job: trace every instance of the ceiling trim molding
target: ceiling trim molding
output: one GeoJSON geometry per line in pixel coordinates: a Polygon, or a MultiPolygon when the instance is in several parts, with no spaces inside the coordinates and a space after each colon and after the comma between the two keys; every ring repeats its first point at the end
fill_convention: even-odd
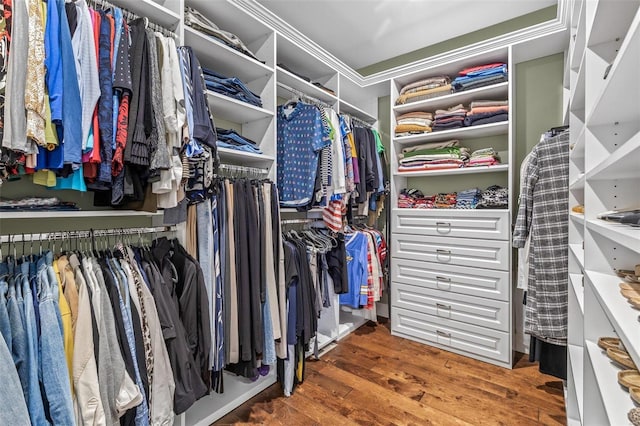
{"type": "Polygon", "coordinates": [[[278,35],[284,37],[297,45],[303,50],[324,62],[358,85],[364,87],[384,82],[396,77],[418,70],[436,66],[468,56],[526,42],[530,40],[553,36],[568,29],[568,24],[570,20],[569,0],[558,0],[556,18],[533,26],[528,27],[444,53],[426,58],[366,76],[362,75],[278,16],[259,3],[255,0],[226,0],[230,3],[261,21],[276,31],[278,35]]]}

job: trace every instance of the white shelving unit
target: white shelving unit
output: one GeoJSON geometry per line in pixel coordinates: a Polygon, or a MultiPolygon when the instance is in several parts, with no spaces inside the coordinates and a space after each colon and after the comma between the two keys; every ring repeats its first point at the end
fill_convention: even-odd
{"type": "Polygon", "coordinates": [[[640,96],[640,84],[636,78],[640,57],[640,1],[576,0],[573,4],[571,27],[573,35],[566,60],[571,71],[569,117],[571,129],[570,179],[570,207],[580,204],[586,209],[584,215],[569,211],[569,297],[568,301],[569,329],[567,413],[568,423],[591,425],[628,425],[627,412],[635,406],[626,390],[617,383],[617,373],[621,368],[613,363],[597,345],[598,337],[619,336],[636,364],[640,363],[640,344],[638,340],[638,311],[631,307],[617,289],[621,279],[614,274],[614,268],[630,269],[640,261],[640,229],[597,219],[598,213],[640,206],[640,170],[637,165],[640,148],[640,104],[636,101],[640,96]]]}
{"type": "MultiPolygon", "coordinates": [[[[512,363],[512,324],[510,272],[511,268],[510,232],[512,200],[507,210],[392,209],[391,276],[391,330],[393,334],[509,368],[512,363]],[[473,274],[462,273],[466,267],[473,267],[473,274]]],[[[508,121],[393,138],[390,158],[392,174],[391,199],[394,205],[402,188],[423,186],[425,194],[464,190],[478,185],[479,177],[494,184],[512,187],[512,119],[508,121]],[[460,145],[475,150],[490,146],[500,153],[502,164],[493,166],[404,172],[398,171],[398,155],[403,147],[458,138],[460,145]],[[438,188],[445,183],[447,189],[438,188]]],[[[395,127],[397,117],[405,113],[419,111],[432,112],[462,103],[467,106],[473,100],[509,100],[510,117],[513,113],[512,96],[514,73],[510,73],[508,82],[407,104],[394,105],[403,85],[431,76],[454,75],[464,67],[504,61],[512,72],[511,48],[503,48],[480,55],[471,56],[396,78],[391,83],[391,132],[395,127]]]]}

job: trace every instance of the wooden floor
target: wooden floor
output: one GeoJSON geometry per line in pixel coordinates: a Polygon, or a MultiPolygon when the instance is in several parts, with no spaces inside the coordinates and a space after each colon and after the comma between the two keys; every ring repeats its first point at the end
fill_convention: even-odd
{"type": "Polygon", "coordinates": [[[526,357],[520,358],[513,370],[508,370],[390,335],[388,324],[369,323],[338,343],[336,348],[327,353],[318,361],[308,361],[306,379],[289,398],[284,397],[278,383],[227,415],[215,424],[256,424],[293,426],[312,425],[441,425],[454,424],[477,425],[566,425],[561,379],[539,373],[537,365],[529,363],[526,357]]]}

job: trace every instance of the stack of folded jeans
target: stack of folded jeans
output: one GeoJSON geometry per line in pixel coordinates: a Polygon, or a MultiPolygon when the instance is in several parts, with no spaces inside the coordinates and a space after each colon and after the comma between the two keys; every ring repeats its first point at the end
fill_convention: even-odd
{"type": "Polygon", "coordinates": [[[488,64],[464,69],[460,71],[458,76],[453,80],[452,84],[454,92],[459,92],[478,88],[496,84],[507,81],[508,78],[507,67],[505,63],[491,63],[493,64],[488,64]]]}
{"type": "Polygon", "coordinates": [[[475,101],[470,104],[470,110],[465,119],[464,124],[466,126],[473,126],[505,121],[509,120],[509,108],[507,100],[502,101],[480,100],[479,101],[475,101]]]}
{"type": "Polygon", "coordinates": [[[217,147],[231,149],[258,154],[262,154],[262,152],[255,142],[239,134],[235,131],[217,127],[216,130],[218,139],[217,140],[217,147]]]}
{"type": "Polygon", "coordinates": [[[444,110],[436,110],[435,115],[435,123],[433,126],[433,131],[453,129],[456,128],[463,127],[465,118],[467,114],[467,111],[461,103],[444,110]]]}
{"type": "Polygon", "coordinates": [[[474,188],[461,191],[457,192],[456,206],[454,206],[458,209],[474,209],[477,205],[481,198],[482,192],[479,188],[474,188]]]}
{"type": "Polygon", "coordinates": [[[220,94],[245,102],[258,107],[262,107],[261,97],[250,91],[241,80],[236,77],[227,77],[205,68],[202,69],[204,75],[205,83],[207,89],[220,94]]]}
{"type": "Polygon", "coordinates": [[[235,34],[220,29],[217,25],[193,8],[186,6],[185,11],[184,20],[185,24],[196,30],[201,32],[242,53],[254,59],[259,60],[235,34]]]}

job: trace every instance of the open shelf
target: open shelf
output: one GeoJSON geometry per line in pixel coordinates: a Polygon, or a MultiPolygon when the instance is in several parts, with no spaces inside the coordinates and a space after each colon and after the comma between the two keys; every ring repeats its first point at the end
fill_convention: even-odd
{"type": "Polygon", "coordinates": [[[508,92],[509,82],[504,82],[498,84],[437,97],[420,101],[394,106],[393,111],[398,115],[410,112],[420,111],[429,112],[435,112],[436,109],[442,109],[450,107],[460,103],[466,105],[475,100],[506,100],[508,96],[508,92]]]}
{"type": "Polygon", "coordinates": [[[257,382],[253,382],[248,379],[238,377],[230,373],[225,372],[224,383],[224,393],[220,394],[213,393],[205,396],[196,402],[185,414],[185,425],[208,426],[234,409],[277,382],[276,381],[276,367],[272,365],[270,371],[267,376],[259,378],[257,382]]]}
{"type": "Polygon", "coordinates": [[[622,280],[615,275],[596,272],[587,270],[586,272],[587,280],[598,300],[600,304],[634,362],[640,366],[640,344],[638,341],[638,317],[639,311],[633,308],[620,293],[618,285],[622,280]]]}
{"type": "Polygon", "coordinates": [[[340,311],[340,321],[338,327],[338,335],[337,339],[340,340],[348,335],[363,325],[368,321],[361,317],[345,311],[340,311]]]}
{"type": "Polygon", "coordinates": [[[422,134],[399,137],[393,138],[394,142],[401,146],[429,142],[433,142],[451,139],[462,138],[478,138],[508,134],[509,126],[509,121],[493,123],[483,125],[465,127],[422,134]]]}
{"type": "Polygon", "coordinates": [[[629,395],[617,382],[617,373],[622,370],[615,366],[601,349],[594,343],[586,340],[585,344],[588,355],[598,386],[598,390],[607,414],[610,425],[628,425],[627,413],[635,406],[629,395]]]}
{"type": "Polygon", "coordinates": [[[585,58],[583,54],[577,76],[575,86],[572,90],[572,93],[570,101],[570,110],[574,111],[585,110],[585,97],[586,93],[585,80],[586,69],[585,62],[585,58]]]}
{"type": "Polygon", "coordinates": [[[585,185],[585,175],[586,174],[582,173],[575,178],[569,185],[569,189],[572,191],[578,190],[579,191],[584,189],[585,185]]]}
{"type": "Polygon", "coordinates": [[[632,227],[628,225],[608,222],[598,219],[587,220],[586,227],[588,229],[595,232],[635,252],[640,253],[640,227],[632,227]]]}
{"type": "Polygon", "coordinates": [[[580,309],[584,316],[584,288],[582,282],[583,278],[582,274],[578,274],[570,273],[570,283],[572,286],[576,295],[580,309]]]}
{"type": "Polygon", "coordinates": [[[269,155],[252,153],[226,148],[218,147],[217,149],[222,163],[229,162],[241,162],[246,165],[257,166],[261,165],[267,167],[275,161],[274,157],[269,155]]]}
{"type": "Polygon", "coordinates": [[[505,172],[509,169],[509,164],[499,164],[492,166],[487,166],[467,167],[450,169],[434,170],[411,171],[405,172],[395,171],[393,175],[397,176],[416,177],[425,176],[450,175],[471,174],[505,172]]]}
{"type": "MultiPolygon", "coordinates": [[[[337,101],[337,97],[305,80],[280,67],[276,67],[277,77],[277,82],[282,83],[292,88],[300,91],[310,96],[318,99],[332,105],[337,101]]],[[[289,98],[293,95],[285,89],[278,87],[278,96],[284,98],[289,98]]]]}
{"type": "Polygon", "coordinates": [[[107,210],[86,210],[64,211],[22,211],[0,212],[0,220],[31,220],[54,219],[96,218],[123,217],[159,217],[163,216],[163,211],[152,212],[129,210],[122,210],[111,209],[107,210]]]}
{"type": "Polygon", "coordinates": [[[587,42],[587,46],[593,46],[610,41],[623,36],[628,29],[631,22],[638,9],[639,2],[635,1],[608,1],[600,0],[594,3],[595,8],[594,13],[593,24],[590,30],[587,42]]]}
{"type": "Polygon", "coordinates": [[[360,119],[370,124],[374,124],[377,120],[376,117],[366,112],[360,108],[352,104],[341,99],[339,102],[339,109],[340,113],[345,113],[352,116],[360,119]]]}
{"type": "Polygon", "coordinates": [[[579,392],[576,396],[577,397],[578,407],[580,418],[583,418],[583,403],[584,399],[582,396],[584,373],[583,367],[584,363],[584,352],[583,347],[570,344],[568,346],[568,350],[575,389],[579,392]]]}
{"type": "Polygon", "coordinates": [[[175,29],[180,21],[180,15],[155,1],[151,0],[138,0],[134,1],[120,0],[113,0],[113,4],[124,8],[141,17],[143,16],[148,18],[150,22],[154,23],[171,30],[175,29]]]}
{"type": "Polygon", "coordinates": [[[270,118],[274,116],[273,112],[227,96],[208,90],[207,89],[206,93],[210,108],[211,113],[214,118],[221,118],[236,123],[245,123],[262,119],[270,118]]]}
{"type": "Polygon", "coordinates": [[[584,215],[585,214],[572,212],[570,214],[570,219],[576,223],[580,224],[581,226],[584,225],[585,220],[584,215]]]}
{"type": "Polygon", "coordinates": [[[587,117],[588,122],[591,126],[603,124],[612,124],[616,122],[624,122],[637,120],[639,109],[637,102],[640,91],[640,81],[637,77],[638,67],[640,63],[640,13],[637,13],[633,20],[628,34],[625,38],[609,72],[607,79],[596,99],[595,105],[587,117]]]}
{"type": "Polygon", "coordinates": [[[237,77],[245,83],[273,74],[273,69],[238,51],[227,46],[213,38],[206,35],[187,26],[184,27],[184,44],[192,47],[196,55],[202,66],[229,77],[237,77]]]}
{"type": "Polygon", "coordinates": [[[584,250],[582,246],[582,244],[569,244],[570,251],[572,252],[579,264],[582,269],[584,269],[584,250]]]}
{"type": "Polygon", "coordinates": [[[640,172],[638,160],[640,157],[640,133],[639,132],[621,146],[610,155],[606,157],[596,166],[588,172],[587,179],[594,180],[636,179],[640,176],[640,172]]]}
{"type": "Polygon", "coordinates": [[[584,166],[585,150],[585,132],[586,126],[583,125],[577,138],[574,146],[570,153],[570,159],[575,163],[581,162],[584,166]]]}

